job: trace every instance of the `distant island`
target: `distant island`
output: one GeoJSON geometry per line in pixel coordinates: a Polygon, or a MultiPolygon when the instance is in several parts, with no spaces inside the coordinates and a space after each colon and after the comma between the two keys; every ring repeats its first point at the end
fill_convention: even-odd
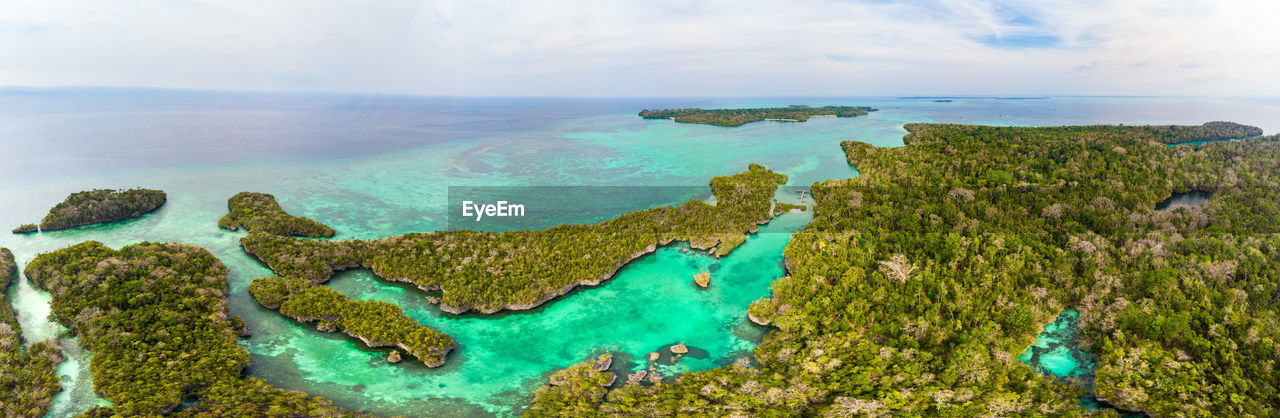
{"type": "Polygon", "coordinates": [[[37,228],[35,224],[25,224],[13,230],[14,233],[29,233],[41,230],[49,231],[120,220],[139,216],[157,209],[166,201],[166,195],[164,191],[149,189],[138,189],[120,190],[99,189],[73,193],[62,202],[53,207],[37,228]]]}
{"type": "Polygon", "coordinates": [[[638,115],[646,119],[669,119],[682,123],[694,123],[730,127],[740,126],[748,123],[766,120],[802,122],[811,117],[820,116],[851,117],[862,116],[878,109],[862,106],[831,106],[813,107],[801,105],[793,105],[788,107],[774,108],[714,109],[700,109],[696,108],[653,110],[643,110],[638,115]]]}

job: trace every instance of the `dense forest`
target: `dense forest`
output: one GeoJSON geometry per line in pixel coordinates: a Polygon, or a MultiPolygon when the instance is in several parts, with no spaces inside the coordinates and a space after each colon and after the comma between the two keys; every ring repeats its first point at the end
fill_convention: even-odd
{"type": "Polygon", "coordinates": [[[581,285],[594,285],[608,279],[625,264],[673,241],[688,241],[693,248],[708,250],[721,257],[745,241],[745,234],[771,219],[772,194],[787,177],[753,163],[746,172],[713,178],[710,183],[718,203],[712,206],[696,199],[675,207],[667,206],[627,213],[617,218],[593,225],[562,225],[543,230],[501,232],[451,231],[409,234],[376,240],[327,241],[291,238],[256,232],[240,240],[245,250],[267,264],[279,276],[306,279],[320,284],[338,270],[364,266],[386,280],[408,282],[434,295],[444,311],[460,313],[473,309],[484,313],[531,308],[581,285]]]}
{"type": "Polygon", "coordinates": [[[741,126],[748,123],[766,120],[794,121],[799,122],[807,121],[809,117],[820,116],[853,117],[865,115],[877,109],[860,106],[830,106],[814,107],[798,105],[787,107],[775,108],[713,109],[700,109],[696,108],[653,110],[643,110],[638,114],[645,119],[670,119],[682,123],[692,123],[731,127],[741,126]]]}
{"type": "Polygon", "coordinates": [[[1138,128],[1149,130],[1154,137],[1167,144],[1176,144],[1246,138],[1260,136],[1264,133],[1261,128],[1231,122],[1215,121],[1196,126],[1168,125],[1144,126],[1138,128]]]}
{"type": "Polygon", "coordinates": [[[239,318],[229,316],[227,302],[227,268],[208,251],[196,245],[141,243],[114,250],[92,240],[38,256],[26,267],[25,274],[34,286],[52,293],[52,317],[80,337],[81,344],[93,353],[90,366],[95,392],[114,406],[93,408],[85,414],[93,417],[174,415],[185,416],[337,416],[350,415],[321,399],[272,387],[260,379],[243,377],[250,355],[237,343],[239,318]],[[198,401],[191,405],[183,405],[188,398],[198,401]]]}
{"type": "MultiPolygon", "coordinates": [[[[156,209],[166,201],[166,195],[163,191],[150,189],[108,190],[107,188],[73,193],[62,202],[53,207],[40,224],[40,229],[48,231],[66,229],[81,226],[107,222],[136,217],[156,209]]],[[[27,224],[14,229],[13,233],[28,233],[37,231],[34,224],[27,224]]]]}
{"type": "Polygon", "coordinates": [[[1183,148],[1165,145],[1205,137],[1196,127],[1169,128],[1098,126],[1026,128],[912,124],[901,148],[879,148],[859,142],[843,143],[849,161],[863,175],[814,185],[816,219],[793,238],[785,252],[789,275],[773,283],[773,296],[751,305],[752,320],[777,327],[754,352],[758,366],[738,365],[684,375],[667,384],[627,383],[605,395],[564,395],[563,390],[541,390],[530,415],[918,415],[931,416],[1115,414],[1081,409],[1078,397],[1090,393],[1123,409],[1161,416],[1273,416],[1280,413],[1280,349],[1275,345],[1280,333],[1280,176],[1280,138],[1272,136],[1183,148]],[[1080,338],[1098,362],[1094,381],[1057,380],[1016,360],[1046,324],[1068,306],[1079,310],[1080,338]],[[1207,206],[1156,212],[1155,205],[1172,194],[1194,190],[1214,193],[1207,206]]]}
{"type": "Polygon", "coordinates": [[[0,415],[8,417],[41,417],[50,408],[52,397],[61,390],[55,367],[63,360],[62,351],[54,340],[33,343],[24,349],[19,324],[12,308],[5,298],[5,294],[17,272],[14,256],[8,248],[0,248],[0,300],[5,301],[0,306],[0,415]]]}
{"type": "Polygon", "coordinates": [[[278,204],[273,195],[264,193],[243,192],[231,197],[228,201],[229,213],[217,221],[220,227],[232,230],[242,229],[284,236],[315,237],[331,237],[336,233],[332,228],[309,218],[293,216],[284,211],[278,204]]]}

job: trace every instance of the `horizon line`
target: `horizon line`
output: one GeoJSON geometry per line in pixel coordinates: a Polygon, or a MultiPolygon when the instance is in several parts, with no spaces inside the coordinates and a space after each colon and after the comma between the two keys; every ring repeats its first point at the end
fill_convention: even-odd
{"type": "Polygon", "coordinates": [[[325,90],[264,90],[242,89],[215,89],[180,87],[106,85],[62,85],[42,86],[20,85],[0,85],[0,93],[70,90],[128,90],[153,92],[239,94],[321,95],[334,96],[371,96],[429,98],[451,98],[568,99],[735,99],[800,98],[872,98],[906,100],[969,99],[1024,99],[1083,98],[1213,98],[1269,99],[1280,99],[1280,95],[1159,95],[1137,94],[932,94],[802,95],[590,95],[496,95],[478,94],[474,95],[372,92],[325,90]]]}

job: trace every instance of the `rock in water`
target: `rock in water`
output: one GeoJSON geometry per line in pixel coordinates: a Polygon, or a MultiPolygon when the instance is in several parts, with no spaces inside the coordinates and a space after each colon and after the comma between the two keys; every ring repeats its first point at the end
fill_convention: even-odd
{"type": "Polygon", "coordinates": [[[648,360],[651,362],[656,362],[660,357],[660,353],[656,352],[652,352],[648,354],[648,360]]]}
{"type": "Polygon", "coordinates": [[[670,349],[671,353],[676,354],[685,354],[689,351],[687,347],[684,343],[680,343],[671,346],[670,349]]]}
{"type": "Polygon", "coordinates": [[[635,384],[644,381],[648,373],[646,370],[641,370],[631,374],[627,376],[628,383],[635,384]]]}
{"type": "Polygon", "coordinates": [[[710,277],[710,273],[704,271],[694,276],[694,280],[697,285],[705,289],[709,284],[710,277]]]}
{"type": "Polygon", "coordinates": [[[388,356],[387,361],[391,363],[397,363],[401,361],[401,353],[397,350],[392,350],[388,356]]]}

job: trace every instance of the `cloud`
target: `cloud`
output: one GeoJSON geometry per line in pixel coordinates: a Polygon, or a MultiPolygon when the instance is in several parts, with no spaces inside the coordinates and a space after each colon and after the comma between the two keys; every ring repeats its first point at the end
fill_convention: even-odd
{"type": "Polygon", "coordinates": [[[694,2],[665,0],[596,2],[561,0],[531,2],[482,0],[377,1],[326,0],[113,2],[109,5],[87,0],[16,0],[0,9],[0,81],[22,85],[126,85],[219,89],[351,91],[418,94],[594,96],[677,95],[1124,94],[1280,94],[1280,80],[1271,74],[1280,66],[1280,27],[1268,22],[1280,9],[1274,2],[1044,0],[1040,1],[928,0],[909,1],[761,0],[717,0],[694,2]]]}

